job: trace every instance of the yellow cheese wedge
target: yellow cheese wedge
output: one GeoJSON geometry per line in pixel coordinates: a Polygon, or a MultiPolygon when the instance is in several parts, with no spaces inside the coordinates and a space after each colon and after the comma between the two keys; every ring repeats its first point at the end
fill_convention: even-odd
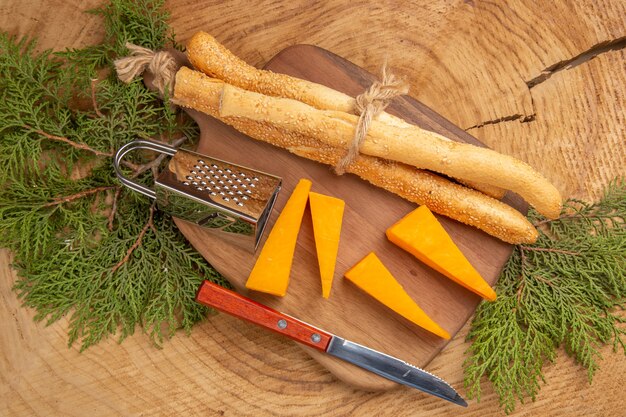
{"type": "Polygon", "coordinates": [[[435,322],[415,303],[396,279],[392,275],[382,263],[376,255],[372,252],[353,267],[345,273],[345,277],[366,293],[397,313],[421,327],[445,339],[450,339],[450,335],[435,322]]]}
{"type": "Polygon", "coordinates": [[[309,180],[301,178],[274,225],[263,247],[246,283],[246,288],[284,297],[287,290],[294,253],[302,219],[308,198],[308,194],[312,184],[309,180]]]}
{"type": "Polygon", "coordinates": [[[309,192],[309,199],[317,254],[320,271],[322,290],[322,294],[324,298],[328,298],[331,290],[334,274],[339,244],[345,202],[340,199],[312,192],[309,192]]]}
{"type": "Polygon", "coordinates": [[[410,253],[429,266],[462,286],[488,300],[496,300],[496,293],[468,261],[436,218],[426,206],[422,205],[407,215],[391,227],[387,229],[386,233],[389,240],[410,253]]]}

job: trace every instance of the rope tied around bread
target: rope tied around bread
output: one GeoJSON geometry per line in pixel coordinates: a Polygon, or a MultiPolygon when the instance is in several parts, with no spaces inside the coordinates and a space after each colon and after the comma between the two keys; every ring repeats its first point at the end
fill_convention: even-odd
{"type": "Polygon", "coordinates": [[[355,110],[359,117],[356,127],[354,137],[349,145],[346,153],[335,166],[334,170],[337,175],[343,175],[350,164],[358,157],[360,149],[367,135],[371,122],[381,113],[386,109],[393,99],[399,96],[407,94],[409,89],[407,83],[390,72],[385,64],[382,68],[381,81],[376,80],[372,84],[366,91],[356,97],[355,106],[355,110]]]}
{"type": "Polygon", "coordinates": [[[168,96],[172,96],[175,76],[179,66],[173,56],[168,51],[156,51],[127,42],[126,46],[130,52],[129,56],[117,59],[113,62],[119,79],[123,82],[128,84],[137,77],[142,75],[146,70],[155,76],[152,83],[164,97],[166,90],[168,96]]]}

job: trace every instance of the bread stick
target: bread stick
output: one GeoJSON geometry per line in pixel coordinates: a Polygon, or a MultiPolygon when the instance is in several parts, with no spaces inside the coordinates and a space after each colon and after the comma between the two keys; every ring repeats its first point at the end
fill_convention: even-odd
{"type": "MultiPolygon", "coordinates": [[[[187,42],[187,56],[195,68],[211,77],[220,79],[232,85],[269,96],[289,98],[300,101],[322,110],[333,110],[355,114],[355,98],[320,84],[282,74],[256,68],[248,64],[239,58],[210,35],[204,32],[198,32],[187,42]]],[[[506,190],[496,186],[457,179],[463,183],[498,199],[502,198],[506,190]]],[[[380,122],[401,128],[416,128],[416,126],[383,111],[377,118],[380,122]]],[[[450,140],[442,136],[442,140],[450,140]]]]}
{"type": "MultiPolygon", "coordinates": [[[[323,85],[267,70],[260,70],[248,64],[239,58],[209,34],[204,32],[198,32],[187,42],[186,51],[189,60],[196,69],[212,77],[217,78],[243,89],[260,93],[271,96],[289,98],[303,102],[319,109],[330,109],[353,114],[355,107],[355,102],[354,98],[323,85]]],[[[401,127],[408,124],[403,120],[384,112],[379,115],[379,120],[401,127]]]]}
{"type": "MultiPolygon", "coordinates": [[[[537,231],[524,216],[509,206],[472,189],[454,183],[435,174],[403,164],[361,154],[346,170],[355,174],[375,185],[394,193],[401,197],[418,204],[425,204],[433,211],[482,230],[502,240],[513,244],[534,242],[537,237],[537,231]]],[[[270,122],[260,122],[238,117],[222,117],[219,113],[219,103],[225,83],[184,67],[177,74],[173,100],[176,104],[203,112],[217,118],[253,138],[273,144],[300,156],[326,164],[334,165],[342,154],[342,149],[326,145],[317,139],[291,131],[282,130],[270,122]]]]}
{"type": "MultiPolygon", "coordinates": [[[[510,156],[501,154],[487,148],[441,139],[441,135],[418,128],[399,128],[373,120],[360,150],[364,154],[398,162],[433,171],[453,177],[503,187],[519,194],[540,213],[549,218],[557,218],[561,210],[561,196],[554,186],[527,164],[510,156]]],[[[353,138],[358,116],[338,111],[320,110],[296,100],[268,96],[224,84],[219,110],[221,117],[240,117],[260,122],[269,122],[281,129],[312,137],[329,146],[346,149],[353,138]]]]}

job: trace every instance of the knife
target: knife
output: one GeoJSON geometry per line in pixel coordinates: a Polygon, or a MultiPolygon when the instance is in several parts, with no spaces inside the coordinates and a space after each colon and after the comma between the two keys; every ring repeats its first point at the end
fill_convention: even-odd
{"type": "Polygon", "coordinates": [[[467,407],[467,403],[450,385],[440,378],[430,373],[401,360],[326,332],[311,325],[215,284],[205,280],[201,285],[195,299],[200,303],[248,321],[275,332],[279,333],[307,346],[314,348],[365,369],[393,381],[422,391],[462,406],[467,407]]]}

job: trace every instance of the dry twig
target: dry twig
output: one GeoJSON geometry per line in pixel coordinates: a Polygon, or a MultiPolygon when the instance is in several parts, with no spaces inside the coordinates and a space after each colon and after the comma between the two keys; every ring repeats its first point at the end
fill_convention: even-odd
{"type": "Polygon", "coordinates": [[[98,117],[103,117],[105,116],[101,113],[97,104],[96,95],[96,87],[98,80],[99,79],[91,79],[91,93],[92,105],[95,112],[98,117]]]}
{"type": "Polygon", "coordinates": [[[113,223],[117,208],[119,197],[122,190],[121,186],[116,191],[114,195],[110,213],[109,213],[107,225],[108,230],[111,231],[113,230],[113,223]]]}
{"type": "Polygon", "coordinates": [[[25,124],[23,127],[34,132],[51,140],[60,141],[65,143],[77,149],[84,150],[91,152],[98,156],[112,157],[113,155],[112,153],[102,152],[92,148],[84,143],[78,143],[71,140],[65,137],[50,134],[44,131],[37,129],[25,124]]]}
{"type": "MultiPolygon", "coordinates": [[[[137,166],[131,178],[135,178],[145,172],[154,168],[158,168],[158,167],[167,155],[161,153],[157,158],[143,165],[137,166]]],[[[187,139],[186,135],[173,141],[170,145],[176,148],[182,144],[187,139]]]]}
{"type": "Polygon", "coordinates": [[[103,187],[98,187],[87,190],[71,195],[57,198],[46,204],[42,207],[48,207],[57,205],[69,202],[89,195],[108,190],[112,189],[119,188],[118,186],[101,186],[103,187]]]}
{"type": "Polygon", "coordinates": [[[563,254],[570,255],[580,255],[580,253],[579,252],[563,250],[561,249],[551,248],[533,247],[521,245],[519,245],[521,251],[522,250],[532,251],[545,252],[550,252],[563,254]]]}
{"type": "Polygon", "coordinates": [[[111,273],[115,273],[122,265],[129,261],[130,257],[134,251],[136,249],[140,246],[143,238],[148,229],[155,231],[153,220],[153,216],[155,208],[155,203],[150,208],[150,213],[149,218],[147,222],[142,229],[133,245],[129,248],[124,257],[121,261],[112,268],[111,273]]]}

